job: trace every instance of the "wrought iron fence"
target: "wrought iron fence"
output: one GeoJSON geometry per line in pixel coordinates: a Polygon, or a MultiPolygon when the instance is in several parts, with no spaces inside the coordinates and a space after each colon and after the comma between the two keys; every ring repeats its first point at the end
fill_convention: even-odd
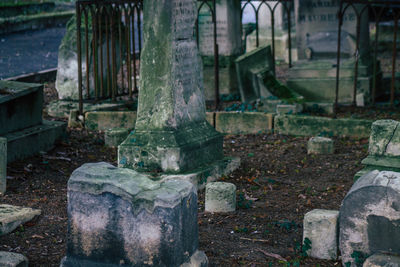
{"type": "Polygon", "coordinates": [[[360,36],[362,15],[363,16],[367,14],[374,18],[376,31],[375,35],[373,57],[373,77],[371,97],[372,104],[375,104],[375,102],[378,85],[377,79],[379,70],[378,54],[379,30],[379,25],[385,20],[394,21],[392,56],[392,61],[390,97],[390,103],[392,107],[394,104],[395,93],[397,45],[397,38],[398,24],[400,17],[400,3],[395,0],[340,0],[340,6],[338,12],[338,18],[339,22],[338,27],[337,63],[335,102],[335,112],[334,116],[336,117],[338,106],[339,87],[340,79],[341,46],[341,34],[345,13],[352,9],[356,16],[356,47],[354,55],[355,62],[354,67],[354,78],[353,101],[354,106],[356,103],[357,88],[359,64],[360,59],[363,55],[360,54],[360,36]]]}
{"type": "Polygon", "coordinates": [[[134,92],[138,90],[138,81],[137,77],[139,66],[139,60],[142,43],[141,30],[142,18],[143,0],[114,0],[110,1],[104,0],[76,0],[77,32],[78,76],[79,104],[79,110],[82,115],[84,101],[112,99],[114,101],[120,96],[127,96],[131,98],[134,92]]]}

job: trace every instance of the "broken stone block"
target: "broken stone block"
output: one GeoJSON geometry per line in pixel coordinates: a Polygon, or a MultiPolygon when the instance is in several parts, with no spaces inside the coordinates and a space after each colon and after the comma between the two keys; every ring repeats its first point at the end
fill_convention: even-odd
{"type": "Polygon", "coordinates": [[[236,210],[236,187],[233,183],[219,182],[215,182],[206,184],[205,201],[205,212],[231,212],[236,210]]]}
{"type": "Polygon", "coordinates": [[[129,129],[121,128],[113,128],[106,131],[105,132],[105,145],[111,147],[117,147],[126,139],[129,134],[129,129]]]}
{"type": "Polygon", "coordinates": [[[366,259],[366,260],[363,265],[363,267],[400,267],[400,257],[398,256],[382,254],[375,254],[366,259]]]}
{"type": "Polygon", "coordinates": [[[0,236],[11,232],[15,229],[20,225],[25,223],[31,220],[36,216],[41,215],[41,210],[21,207],[4,204],[0,204],[0,236]]]}
{"type": "Polygon", "coordinates": [[[301,113],[303,109],[302,105],[298,104],[279,104],[281,105],[277,105],[276,109],[276,113],[279,115],[286,114],[294,114],[301,113]]]}
{"type": "Polygon", "coordinates": [[[339,236],[339,245],[342,257],[343,264],[356,266],[355,259],[351,256],[355,252],[364,258],[374,254],[384,252],[384,253],[398,255],[400,252],[400,226],[400,173],[389,171],[380,171],[375,170],[366,174],[358,179],[347,194],[342,203],[340,210],[340,216],[339,223],[340,227],[339,236]]]}
{"type": "Polygon", "coordinates": [[[28,267],[28,260],[24,255],[16,253],[10,252],[0,251],[0,266],[3,267],[28,267]]]}
{"type": "Polygon", "coordinates": [[[194,266],[207,266],[207,259],[204,253],[198,252],[197,195],[196,189],[190,182],[180,180],[154,181],[142,174],[128,168],[117,168],[110,164],[102,162],[86,164],[74,171],[68,183],[68,232],[67,255],[62,261],[61,266],[102,266],[106,267],[119,266],[180,266],[186,263],[195,262],[194,266]]]}
{"type": "Polygon", "coordinates": [[[307,144],[307,153],[310,154],[333,154],[334,152],[334,144],[332,139],[324,137],[314,137],[310,138],[307,144]]]}
{"type": "Polygon", "coordinates": [[[7,166],[7,139],[2,137],[0,137],[0,194],[4,194],[6,192],[6,188],[7,166]]]}
{"type": "Polygon", "coordinates": [[[338,220],[339,212],[334,210],[329,210],[315,209],[305,214],[304,220],[303,243],[306,237],[311,241],[311,249],[307,253],[310,257],[321,259],[334,260],[337,258],[338,242],[337,237],[338,223],[337,225],[338,220]]]}

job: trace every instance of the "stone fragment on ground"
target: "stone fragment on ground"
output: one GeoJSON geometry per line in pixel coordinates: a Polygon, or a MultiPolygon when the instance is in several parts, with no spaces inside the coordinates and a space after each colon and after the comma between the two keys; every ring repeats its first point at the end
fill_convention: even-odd
{"type": "Polygon", "coordinates": [[[334,152],[334,144],[332,139],[324,137],[321,137],[317,136],[319,137],[314,137],[310,138],[307,144],[307,153],[310,154],[333,154],[334,152]]]}
{"type": "Polygon", "coordinates": [[[10,252],[0,251],[0,266],[3,267],[28,267],[28,260],[24,255],[16,253],[10,252]]]}
{"type": "Polygon", "coordinates": [[[311,249],[306,253],[310,256],[314,258],[330,260],[334,260],[337,258],[338,242],[337,238],[338,222],[339,211],[331,210],[315,209],[305,214],[304,220],[303,239],[303,243],[307,237],[311,242],[311,249]]]}
{"type": "Polygon", "coordinates": [[[363,265],[363,267],[400,267],[400,257],[398,256],[382,254],[375,254],[366,259],[366,260],[363,265]]]}
{"type": "Polygon", "coordinates": [[[204,253],[198,252],[197,194],[195,186],[189,182],[180,180],[169,180],[164,182],[154,181],[144,175],[132,170],[124,168],[117,168],[107,163],[93,163],[85,165],[74,171],[68,183],[68,211],[69,237],[67,255],[63,260],[61,266],[118,266],[122,265],[127,266],[179,266],[186,263],[190,266],[207,266],[207,258],[204,253]]]}
{"type": "Polygon", "coordinates": [[[36,216],[41,215],[41,210],[16,206],[9,205],[5,204],[0,204],[0,236],[11,232],[16,229],[19,225],[23,224],[31,220],[36,216]]]}
{"type": "Polygon", "coordinates": [[[340,227],[339,236],[339,245],[342,257],[343,264],[349,264],[356,267],[354,253],[364,258],[379,252],[384,251],[393,254],[400,254],[400,226],[400,173],[389,171],[378,171],[376,170],[366,174],[358,179],[347,194],[342,203],[340,210],[339,223],[340,227]]]}
{"type": "Polygon", "coordinates": [[[225,182],[214,182],[206,184],[205,197],[205,212],[231,212],[236,210],[236,187],[234,184],[225,182]]]}

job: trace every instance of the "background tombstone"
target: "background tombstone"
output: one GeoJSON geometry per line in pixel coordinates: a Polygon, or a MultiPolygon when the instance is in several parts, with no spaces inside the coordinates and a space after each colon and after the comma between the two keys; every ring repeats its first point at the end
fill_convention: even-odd
{"type": "Polygon", "coordinates": [[[398,255],[400,252],[400,244],[398,241],[400,238],[400,173],[397,172],[385,171],[380,172],[376,170],[366,174],[356,181],[344,199],[340,208],[339,221],[340,230],[339,235],[339,245],[342,257],[343,266],[359,266],[355,261],[363,261],[368,257],[376,253],[381,253],[389,255],[398,255]]]}
{"type": "Polygon", "coordinates": [[[118,157],[119,166],[151,171],[156,170],[161,170],[165,172],[181,172],[211,163],[223,158],[222,141],[222,136],[206,121],[202,71],[200,59],[196,42],[194,38],[194,29],[196,17],[196,1],[190,0],[159,1],[151,0],[146,2],[144,13],[144,44],[141,56],[141,75],[138,110],[135,132],[131,135],[119,146],[118,157]]]}
{"type": "MultiPolygon", "coordinates": [[[[288,24],[289,20],[286,9],[283,4],[276,1],[268,1],[270,2],[263,3],[260,8],[258,17],[259,37],[259,46],[272,45],[272,35],[271,10],[274,9],[274,24],[275,46],[275,59],[287,62],[289,61],[288,55],[289,51],[288,24]]],[[[291,28],[292,50],[292,60],[297,60],[297,51],[295,48],[295,36],[296,38],[295,29],[294,11],[293,5],[287,5],[288,8],[291,8],[291,28]]],[[[256,31],[254,30],[246,39],[246,52],[249,52],[253,50],[257,47],[256,42],[256,31]]],[[[250,8],[253,12],[253,9],[249,6],[245,8],[250,8]]]]}
{"type": "MultiPolygon", "coordinates": [[[[217,33],[217,41],[219,49],[219,66],[220,94],[227,94],[236,93],[238,89],[236,79],[234,62],[235,58],[242,53],[241,26],[241,9],[240,0],[216,0],[216,7],[217,33]]],[[[198,21],[199,27],[199,49],[203,60],[204,72],[204,83],[206,100],[215,100],[215,84],[214,61],[214,26],[212,20],[212,15],[207,5],[204,3],[199,11],[198,21]]],[[[199,7],[204,2],[197,2],[199,7]]],[[[212,3],[209,0],[211,8],[212,3]]]]}
{"type": "MultiPolygon", "coordinates": [[[[295,0],[296,34],[296,44],[299,61],[289,72],[288,86],[295,90],[305,97],[306,101],[313,102],[334,102],[335,98],[336,78],[336,60],[338,40],[338,28],[339,22],[337,16],[340,0],[327,1],[329,0],[295,0]]],[[[339,103],[351,103],[353,100],[354,84],[354,76],[356,41],[357,17],[354,9],[351,5],[344,14],[342,31],[341,36],[341,55],[339,99],[339,103]]],[[[372,61],[368,59],[369,41],[369,35],[368,12],[364,12],[360,21],[360,46],[359,50],[360,60],[359,65],[357,94],[363,94],[366,100],[369,99],[372,81],[371,68],[372,61]]],[[[360,10],[362,6],[356,5],[357,10],[360,10]]]]}

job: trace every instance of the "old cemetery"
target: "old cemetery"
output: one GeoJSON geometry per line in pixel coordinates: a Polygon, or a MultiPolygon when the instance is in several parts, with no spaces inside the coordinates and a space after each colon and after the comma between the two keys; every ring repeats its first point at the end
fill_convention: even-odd
{"type": "MultiPolygon", "coordinates": [[[[397,31],[400,7],[393,1],[307,0],[254,1],[250,0],[87,0],[75,2],[74,15],[65,26],[66,32],[59,48],[57,70],[47,70],[23,76],[8,77],[0,82],[0,266],[307,266],[400,266],[400,128],[397,31]]],[[[31,1],[9,1],[5,9],[29,14],[46,3],[31,1]]],[[[8,42],[9,34],[0,37],[8,42]]]]}

